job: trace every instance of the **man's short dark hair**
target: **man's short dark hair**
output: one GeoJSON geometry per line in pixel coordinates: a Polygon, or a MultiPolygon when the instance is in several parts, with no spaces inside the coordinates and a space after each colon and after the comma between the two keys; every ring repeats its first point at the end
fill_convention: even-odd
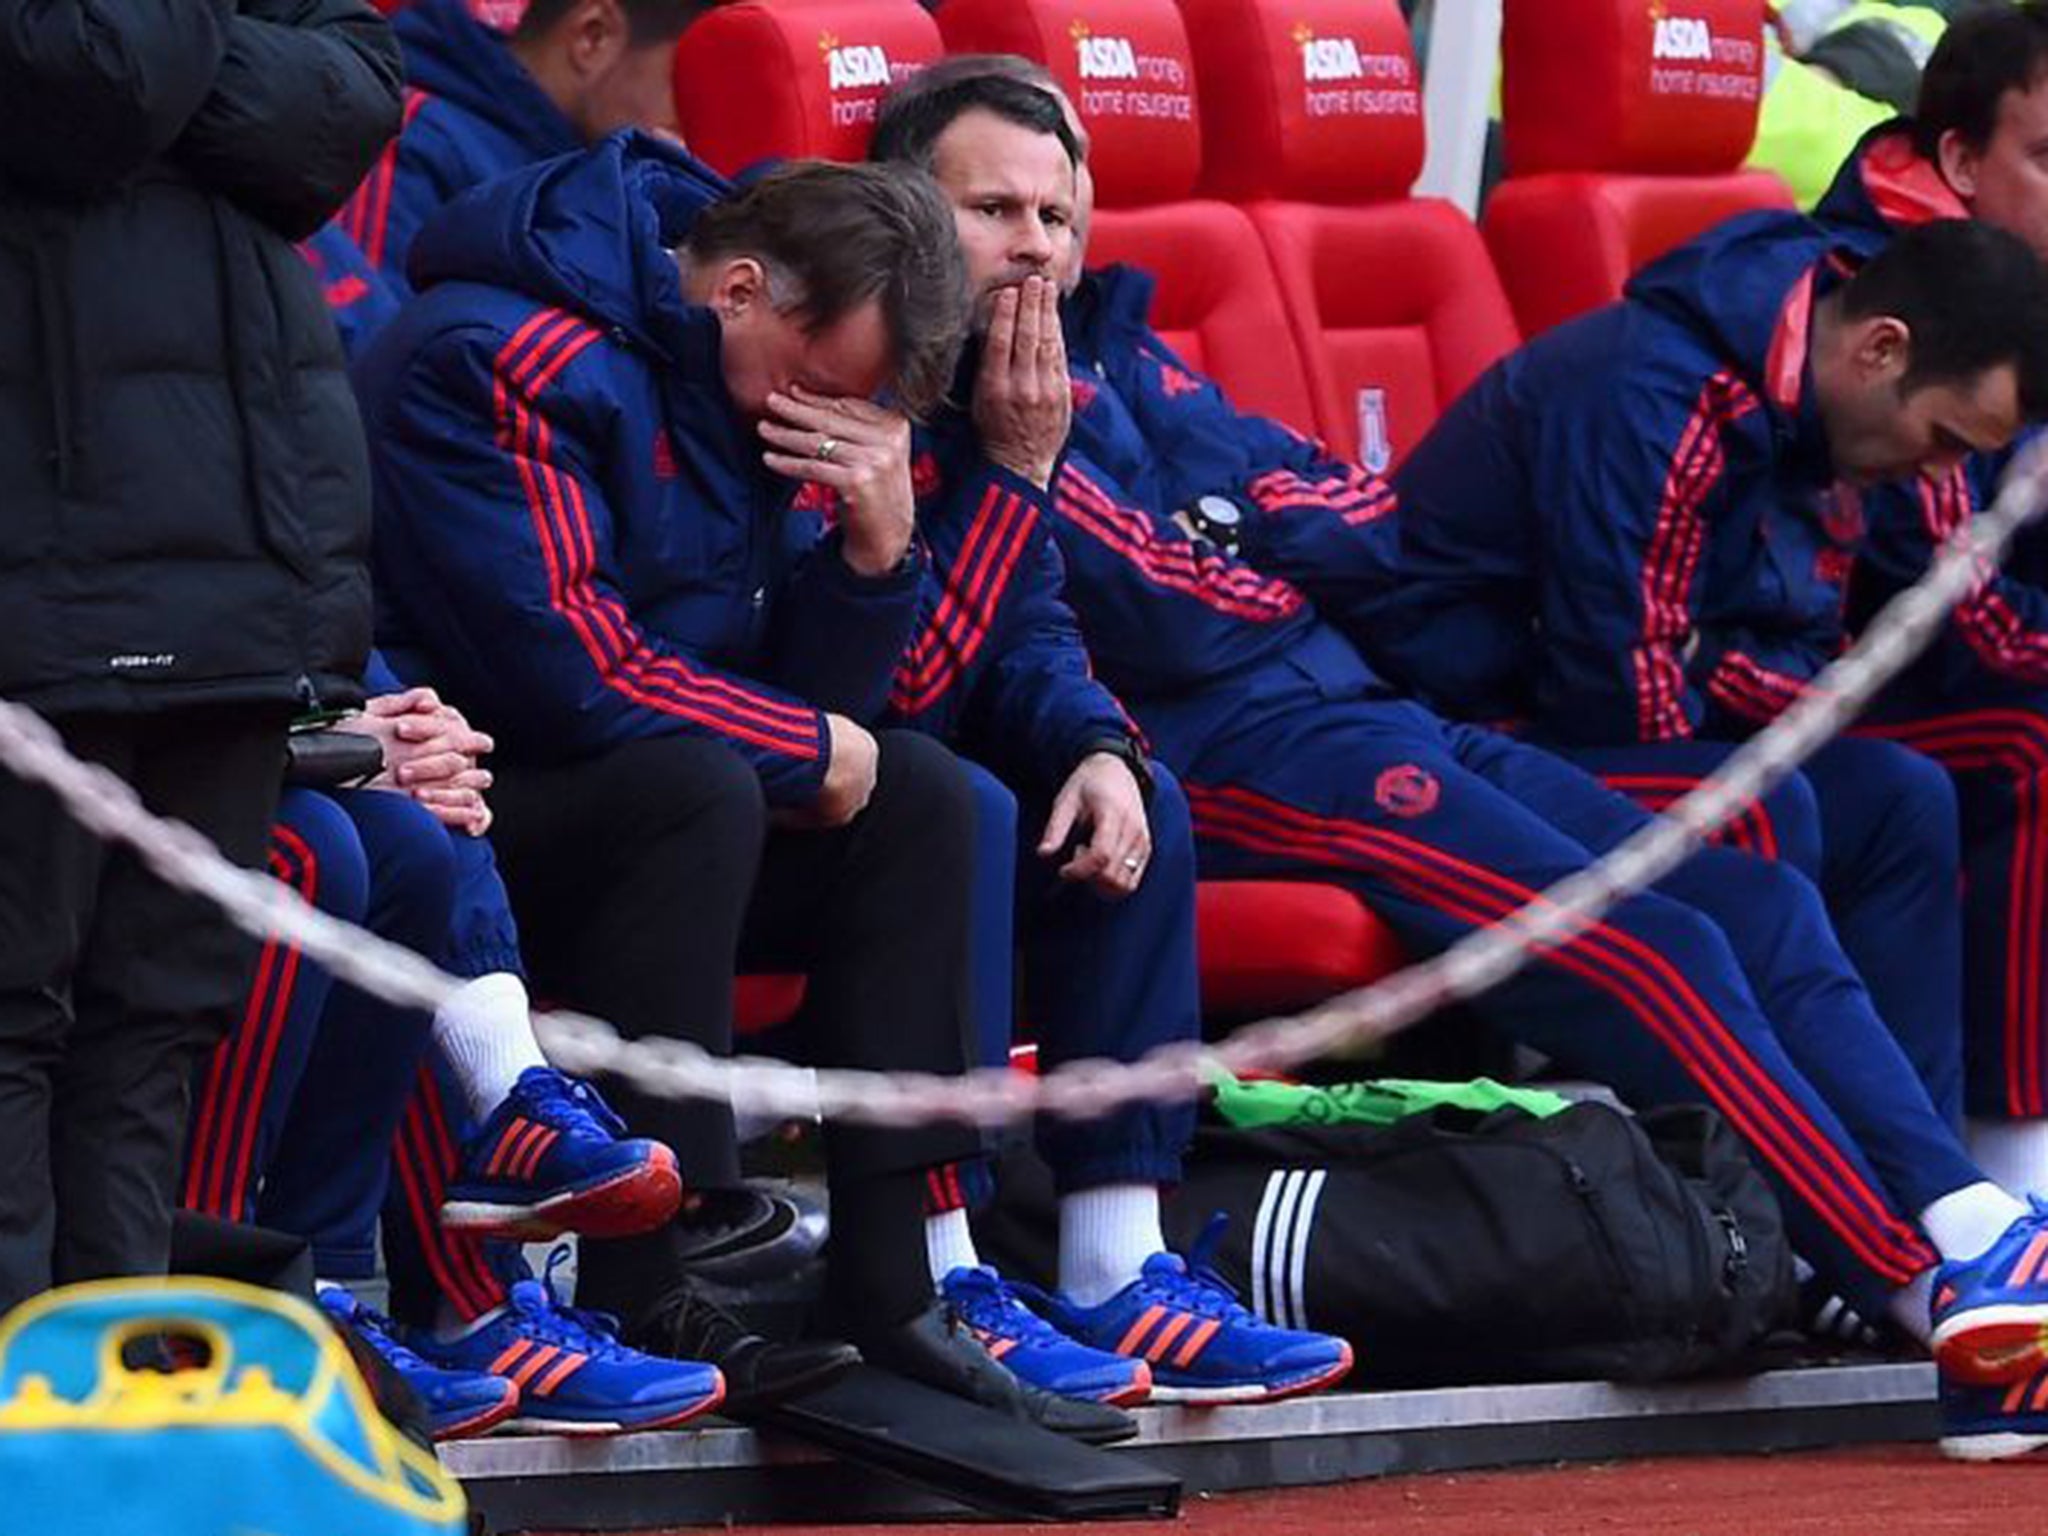
{"type": "Polygon", "coordinates": [[[1995,132],[2001,99],[2009,92],[2028,92],[2048,74],[2048,5],[2039,0],[1977,8],[1950,23],[1922,72],[1914,125],[1915,146],[1924,157],[1935,158],[1943,135],[1954,129],[1966,144],[1981,151],[1995,132]]]}
{"type": "Polygon", "coordinates": [[[1060,103],[1051,93],[1012,74],[982,72],[972,73],[949,71],[928,85],[924,75],[914,76],[884,99],[868,151],[871,162],[910,164],[929,172],[933,167],[937,141],[958,118],[971,111],[985,111],[1018,126],[1057,138],[1072,165],[1079,166],[1081,155],[1060,103]]]}
{"type": "Polygon", "coordinates": [[[2013,235],[1975,220],[1941,220],[1907,229],[1860,269],[1842,289],[1841,308],[1845,320],[1891,315],[1910,329],[1910,365],[1900,387],[1903,393],[1931,384],[1965,384],[2007,363],[2016,366],[2021,410],[2028,421],[2048,420],[2048,269],[2025,243],[2013,235]]]}
{"type": "MultiPolygon", "coordinates": [[[[714,8],[718,0],[618,0],[627,22],[629,43],[636,48],[675,41],[697,19],[714,8]]],[[[581,0],[530,0],[515,29],[514,37],[530,40],[545,34],[558,25],[581,0]]]]}
{"type": "Polygon", "coordinates": [[[891,100],[907,101],[965,80],[993,76],[1015,80],[1053,94],[1059,90],[1056,78],[1046,66],[1022,55],[1005,53],[966,53],[945,55],[919,70],[894,88],[891,100]]]}
{"type": "Polygon", "coordinates": [[[915,418],[927,414],[943,400],[953,380],[971,316],[970,285],[950,206],[930,176],[914,167],[791,161],[699,215],[689,231],[686,254],[695,263],[750,255],[768,271],[772,303],[800,318],[814,332],[831,326],[870,300],[878,300],[893,350],[892,393],[899,407],[915,418]]]}

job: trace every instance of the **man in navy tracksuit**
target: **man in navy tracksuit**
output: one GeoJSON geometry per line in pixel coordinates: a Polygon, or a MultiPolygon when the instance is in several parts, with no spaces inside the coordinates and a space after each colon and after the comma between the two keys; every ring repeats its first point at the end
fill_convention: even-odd
{"type": "MultiPolygon", "coordinates": [[[[1958,606],[1934,647],[1885,694],[1862,729],[1910,745],[1941,763],[1953,776],[1962,812],[1967,1106],[1972,1153],[2009,1185],[2048,1195],[2048,933],[2040,916],[2048,878],[2048,546],[2038,529],[2022,534],[2004,568],[1958,606]]],[[[2048,257],[2048,189],[2041,184],[2033,153],[2048,124],[2048,6],[2023,3],[1964,19],[1946,33],[1925,71],[1918,118],[1881,126],[1858,146],[1815,213],[1838,237],[1864,251],[1882,250],[1899,231],[1936,219],[1974,217],[2015,234],[2048,257]]],[[[2007,455],[1981,455],[1944,475],[1879,488],[1864,499],[1871,530],[1853,585],[1852,619],[1860,621],[1891,595],[1920,578],[1942,543],[1994,495],[2007,455]]]]}
{"type": "Polygon", "coordinates": [[[710,0],[530,0],[510,37],[479,21],[467,0],[417,0],[392,19],[404,56],[408,86],[403,126],[338,218],[338,223],[401,298],[411,293],[406,263],[413,241],[434,211],[472,187],[548,158],[577,151],[621,128],[673,131],[672,66],[676,41],[710,0]]]}
{"type": "MultiPolygon", "coordinates": [[[[1601,749],[1596,762],[1654,769],[1673,755],[1669,743],[1738,735],[1788,704],[1839,649],[1842,596],[1861,532],[1857,487],[1960,460],[1966,446],[2000,447],[2046,404],[2038,324],[2048,324],[2040,265],[2015,239],[1954,221],[1917,231],[1868,263],[1803,220],[1766,216],[1731,222],[1638,276],[1626,301],[1537,340],[1493,369],[1447,414],[1396,477],[1401,506],[1382,534],[1389,569],[1361,628],[1370,656],[1403,682],[1458,713],[1515,715],[1565,750],[1601,749]]],[[[1952,1426],[1983,1423],[1981,1398],[1952,1403],[1952,1426]]],[[[1824,809],[1833,793],[1824,764],[1815,781],[1824,809]]]]}
{"type": "MultiPolygon", "coordinates": [[[[1535,739],[1654,807],[1710,771],[1840,648],[1842,599],[1864,522],[1857,491],[1834,484],[1812,397],[1799,389],[1816,230],[1783,240],[1770,217],[1706,236],[1668,261],[1628,315],[1628,336],[1662,337],[1660,305],[1683,313],[1693,291],[1724,296],[1701,324],[1711,333],[1618,400],[1598,367],[1624,320],[1580,331],[1576,353],[1546,340],[1548,369],[1571,373],[1585,410],[1528,411],[1520,401],[1553,386],[1544,365],[1512,360],[1473,388],[1395,476],[1403,507],[1386,586],[1361,629],[1370,658],[1423,698],[1456,718],[1528,720],[1535,739]],[[1810,510],[1796,519],[1761,510],[1770,493],[1731,491],[1777,440],[1791,445],[1780,457],[1810,510]],[[1702,565],[1697,530],[1733,500],[1739,533],[1702,565]],[[1518,493],[1494,518],[1474,508],[1511,476],[1518,493]],[[1532,561],[1553,573],[1546,588],[1527,582],[1532,561]],[[1758,384],[1775,367],[1782,403],[1758,384]],[[1522,501],[1547,515],[1512,513],[1522,501]]],[[[1946,1117],[1961,1119],[1956,1013],[1961,987],[1961,932],[1953,896],[1958,851],[1953,793],[1925,760],[1878,741],[1844,738],[1825,744],[1766,806],[1790,860],[1820,883],[1841,941],[1946,1117]]]]}
{"type": "MultiPolygon", "coordinates": [[[[1076,408],[1072,447],[1058,483],[1058,535],[1072,600],[1096,662],[1186,784],[1205,873],[1337,879],[1358,891],[1419,951],[1432,952],[1516,907],[1642,826],[1645,813],[1544,752],[1475,727],[1448,724],[1396,696],[1346,638],[1382,587],[1389,488],[1276,424],[1237,414],[1148,327],[1149,281],[1114,270],[1083,279],[1067,314],[1076,408]],[[1226,496],[1241,519],[1231,531],[1203,495],[1226,496]]],[[[2036,1332],[2048,1290],[2008,1285],[2042,1231],[2023,1206],[1982,1179],[1926,1096],[1834,940],[1814,889],[1787,866],[1710,848],[1677,874],[1478,1003],[1499,1025],[1644,1103],[1703,1097],[1720,1106],[1777,1180],[1805,1251],[1866,1306],[1897,1293],[1901,1318],[1924,1338],[1936,1258],[1984,1257],[1944,1269],[1934,1337],[1952,1371],[1972,1372],[1956,1309],[2023,1304],[2036,1332]]],[[[2040,1352],[2005,1367],[2038,1371],[2040,1352]]]]}
{"type": "MultiPolygon", "coordinates": [[[[1090,1058],[1128,1061],[1201,1034],[1194,942],[1195,858],[1185,798],[1171,773],[1150,763],[1120,703],[1095,679],[1062,590],[1050,487],[1069,424],[1070,392],[1060,339],[1056,274],[1072,238],[1077,151],[1053,100],[1016,81],[986,78],[927,90],[915,84],[891,99],[876,129],[873,157],[929,164],[949,197],[977,291],[983,335],[954,395],[962,408],[945,411],[919,435],[920,526],[933,556],[924,612],[890,690],[893,717],[956,743],[1015,789],[1020,803],[1019,902],[1025,1005],[1047,1071],[1090,1058]]],[[[1159,1189],[1178,1182],[1194,1119],[1192,1103],[1131,1105],[1089,1120],[1042,1119],[1037,1136],[1060,1198],[1059,1300],[1036,1298],[1062,1325],[1055,1331],[979,1259],[959,1201],[937,1201],[928,1233],[934,1276],[951,1305],[1021,1378],[1052,1390],[1107,1401],[1253,1402],[1329,1387],[1352,1363],[1344,1340],[1265,1325],[1165,1246],[1159,1189]]]]}
{"type": "MultiPolygon", "coordinates": [[[[860,725],[879,715],[922,599],[927,555],[914,533],[908,423],[868,399],[887,386],[911,409],[937,399],[951,378],[966,318],[964,283],[945,205],[926,179],[892,170],[812,166],[772,174],[740,194],[675,148],[627,136],[474,191],[430,224],[413,262],[426,287],[364,358],[359,374],[378,493],[377,587],[394,659],[431,679],[496,741],[496,846],[541,986],[638,1034],[689,1032],[714,1051],[729,1047],[733,977],[742,955],[808,972],[803,1041],[822,1065],[953,1071],[963,1066],[971,797],[959,765],[925,737],[860,725]],[[838,495],[839,525],[825,540],[790,504],[801,483],[838,495]],[[640,876],[655,843],[679,849],[659,890],[640,876]]],[[[934,1301],[923,1241],[923,1173],[974,1151],[966,1127],[873,1128],[836,1122],[828,1130],[835,1238],[830,1272],[841,1320],[872,1358],[963,1395],[1077,1434],[1128,1433],[1123,1414],[1024,1390],[944,1321],[934,1301]]],[[[618,1313],[649,1346],[725,1347],[674,1322],[686,1282],[666,1233],[585,1249],[578,1298],[618,1313]]],[[[621,1094],[632,1118],[676,1148],[687,1185],[714,1190],[738,1182],[729,1112],[621,1094]]],[[[760,1340],[721,1368],[748,1371],[760,1340]]]]}

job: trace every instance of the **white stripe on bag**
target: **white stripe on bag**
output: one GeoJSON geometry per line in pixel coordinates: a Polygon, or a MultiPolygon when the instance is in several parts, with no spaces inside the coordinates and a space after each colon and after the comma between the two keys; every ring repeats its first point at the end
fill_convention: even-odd
{"type": "Polygon", "coordinates": [[[1318,1169],[1307,1175],[1297,1208],[1291,1245],[1287,1292],[1292,1304],[1292,1326],[1300,1330],[1309,1328],[1305,1286],[1305,1270],[1316,1210],[1328,1176],[1327,1169],[1318,1169]]]}
{"type": "Polygon", "coordinates": [[[1286,1174],[1287,1183],[1264,1258],[1266,1266],[1270,1308],[1266,1319],[1286,1327],[1291,1303],[1286,1288],[1289,1255],[1306,1180],[1305,1174],[1300,1169],[1290,1169],[1286,1174]]]}
{"type": "Polygon", "coordinates": [[[1268,1175],[1255,1218],[1251,1241],[1250,1264],[1253,1312],[1260,1317],[1269,1317],[1272,1292],[1268,1279],[1266,1257],[1272,1232],[1274,1214],[1289,1178],[1285,1171],[1277,1170],[1268,1175]]]}
{"type": "Polygon", "coordinates": [[[1277,1233],[1270,1259],[1272,1269],[1271,1286],[1274,1293],[1276,1315],[1274,1319],[1281,1327],[1293,1327],[1292,1298],[1289,1283],[1292,1267],[1292,1256],[1301,1227],[1303,1211],[1303,1196],[1306,1190],[1307,1174],[1301,1170],[1293,1170],[1292,1175],[1291,1198],[1284,1227],[1277,1233]]]}

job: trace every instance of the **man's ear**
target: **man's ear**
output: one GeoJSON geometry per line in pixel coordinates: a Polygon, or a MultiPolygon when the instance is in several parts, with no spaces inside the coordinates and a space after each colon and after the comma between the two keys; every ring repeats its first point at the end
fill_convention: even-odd
{"type": "Polygon", "coordinates": [[[562,24],[566,37],[566,58],[578,78],[589,80],[608,71],[629,44],[629,22],[619,0],[580,0],[562,24]]]}
{"type": "Polygon", "coordinates": [[[1905,376],[1911,361],[1911,332],[1905,322],[1891,316],[1872,316],[1856,322],[1851,357],[1860,381],[1868,385],[1895,384],[1905,376]]]}
{"type": "Polygon", "coordinates": [[[766,274],[758,259],[746,256],[726,258],[716,269],[704,302],[718,313],[722,320],[730,321],[739,317],[755,305],[768,302],[766,274]]]}
{"type": "Polygon", "coordinates": [[[1973,202],[1976,195],[1981,158],[1980,151],[1967,142],[1960,130],[1951,128],[1942,134],[1936,149],[1937,168],[1950,189],[1967,204],[1973,202]]]}

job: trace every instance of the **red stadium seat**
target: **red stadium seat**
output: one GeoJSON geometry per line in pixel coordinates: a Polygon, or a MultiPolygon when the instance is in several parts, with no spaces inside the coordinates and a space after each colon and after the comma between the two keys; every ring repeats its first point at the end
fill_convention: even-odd
{"type": "Polygon", "coordinates": [[[806,993],[806,979],[799,975],[763,974],[737,977],[735,1000],[735,1033],[741,1035],[756,1033],[787,1023],[800,1008],[806,993]]]}
{"type": "Polygon", "coordinates": [[[1792,207],[1790,193],[1773,174],[1740,170],[1755,135],[1763,68],[1764,0],[1677,0],[1651,7],[1632,0],[1511,0],[1506,12],[1503,47],[1505,153],[1509,178],[1494,191],[1484,215],[1484,232],[1526,335],[1616,299],[1633,271],[1715,223],[1743,211],[1792,207]]]}
{"type": "Polygon", "coordinates": [[[1393,0],[1183,0],[1204,102],[1203,191],[1244,204],[1265,243],[1312,389],[1317,433],[1342,455],[1384,472],[1418,441],[1448,403],[1519,340],[1513,316],[1478,231],[1461,211],[1443,200],[1409,196],[1425,153],[1419,81],[1405,22],[1393,0]]]}
{"type": "Polygon", "coordinates": [[[940,56],[940,32],[915,0],[740,0],[715,8],[692,25],[678,44],[674,74],[677,121],[692,152],[729,176],[769,157],[814,157],[854,161],[864,156],[879,102],[891,86],[940,56]]]}
{"type": "MultiPolygon", "coordinates": [[[[1100,207],[1090,237],[1092,260],[1128,262],[1152,273],[1158,282],[1154,324],[1188,361],[1218,379],[1238,404],[1312,432],[1318,426],[1307,377],[1260,234],[1242,209],[1193,196],[1202,178],[1203,137],[1187,28],[1172,0],[948,0],[938,13],[950,52],[1014,52],[1046,64],[1075,103],[1089,134],[1100,207]]],[[[1307,883],[1203,883],[1197,894],[1203,1006],[1212,1015],[1241,1018],[1306,1006],[1395,970],[1402,960],[1391,931],[1347,890],[1307,883]]]]}
{"type": "Polygon", "coordinates": [[[1355,897],[1339,889],[1305,882],[1204,882],[1196,889],[1201,981],[1205,1012],[1233,1021],[1307,1008],[1400,968],[1405,959],[1391,930],[1355,897]]]}

